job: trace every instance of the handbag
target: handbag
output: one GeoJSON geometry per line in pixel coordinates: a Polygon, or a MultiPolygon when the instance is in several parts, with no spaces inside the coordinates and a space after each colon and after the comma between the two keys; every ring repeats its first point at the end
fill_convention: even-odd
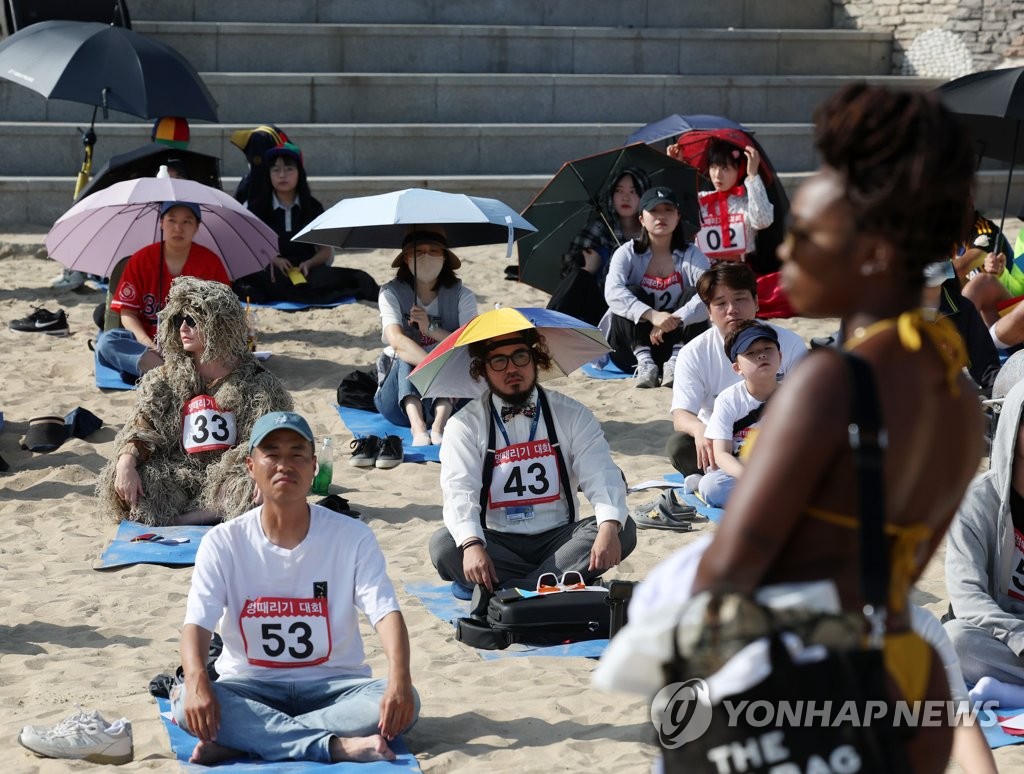
{"type": "Polygon", "coordinates": [[[697,675],[708,676],[730,656],[757,639],[766,637],[770,674],[749,688],[724,698],[703,716],[708,722],[706,732],[682,742],[662,739],[665,772],[733,772],[814,771],[881,772],[909,770],[898,730],[893,727],[882,648],[889,581],[888,546],[884,532],[884,495],[882,473],[884,435],[874,379],[867,362],[849,353],[844,355],[854,386],[850,438],[856,464],[859,498],[860,582],[865,604],[863,616],[771,609],[744,595],[710,593],[698,607],[699,632],[676,631],[673,660],[666,665],[666,683],[689,685],[697,675]],[[804,645],[823,644],[824,658],[812,661],[794,659],[785,641],[795,634],[804,645]],[[865,619],[870,629],[865,638],[865,619]]]}

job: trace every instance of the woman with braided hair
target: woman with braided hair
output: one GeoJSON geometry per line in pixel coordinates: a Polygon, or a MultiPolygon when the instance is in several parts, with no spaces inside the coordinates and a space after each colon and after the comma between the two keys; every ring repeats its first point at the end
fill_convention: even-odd
{"type": "MultiPolygon", "coordinates": [[[[974,167],[972,149],[963,127],[931,94],[894,91],[860,83],[844,87],[816,110],[815,142],[823,165],[799,190],[792,204],[789,232],[780,250],[782,283],[793,306],[805,317],[840,317],[846,352],[815,350],[785,379],[763,416],[755,446],[714,538],[688,553],[679,552],[656,569],[634,597],[629,622],[678,620],[679,601],[700,593],[752,595],[778,583],[807,591],[824,585],[856,625],[846,653],[875,654],[853,661],[860,686],[877,685],[888,713],[867,730],[894,771],[943,772],[950,755],[954,720],[894,729],[894,702],[948,701],[950,695],[944,668],[934,649],[911,629],[908,594],[937,548],[978,465],[983,449],[983,418],[975,391],[963,372],[964,343],[948,321],[920,311],[924,266],[947,256],[962,234],[974,167]],[[885,544],[858,535],[862,520],[870,524],[880,514],[885,544]],[[874,572],[862,572],[861,559],[883,548],[874,572]],[[862,587],[862,578],[887,578],[888,586],[862,587]],[[869,612],[866,596],[878,601],[869,612]],[[865,417],[878,414],[877,426],[865,417]]],[[[794,675],[784,697],[799,701],[802,688],[794,675]]]]}
{"type": "Polygon", "coordinates": [[[257,418],[269,412],[292,410],[293,401],[277,377],[265,370],[247,348],[245,314],[228,285],[182,276],[174,280],[159,321],[157,343],[165,363],[145,375],[139,384],[136,405],[115,440],[116,455],[102,471],[96,491],[104,511],[115,520],[128,519],[156,526],[190,523],[214,523],[246,511],[259,498],[245,467],[245,442],[257,418]]]}

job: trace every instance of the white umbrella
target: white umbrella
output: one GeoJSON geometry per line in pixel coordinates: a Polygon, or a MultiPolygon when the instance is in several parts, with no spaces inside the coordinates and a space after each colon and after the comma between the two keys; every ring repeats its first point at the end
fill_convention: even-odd
{"type": "Polygon", "coordinates": [[[210,249],[220,257],[230,277],[234,279],[263,269],[278,252],[277,233],[227,193],[194,181],[173,178],[147,177],[117,183],[81,199],[58,219],[45,238],[47,254],[68,268],[101,276],[108,276],[119,261],[146,246],[162,240],[158,210],[164,201],[179,201],[197,204],[201,212],[201,222],[193,241],[210,249]]]}
{"type": "Polygon", "coordinates": [[[343,199],[306,226],[293,240],[333,246],[339,248],[401,248],[409,226],[436,224],[445,227],[448,248],[490,244],[507,244],[507,252],[511,256],[511,245],[516,239],[537,230],[514,210],[499,200],[418,188],[411,188],[384,194],[343,199]]]}

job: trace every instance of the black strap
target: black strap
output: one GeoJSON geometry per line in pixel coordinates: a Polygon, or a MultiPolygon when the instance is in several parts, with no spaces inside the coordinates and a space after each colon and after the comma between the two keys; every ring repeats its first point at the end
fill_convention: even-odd
{"type": "MultiPolygon", "coordinates": [[[[576,517],[568,473],[545,392],[537,385],[538,403],[544,419],[548,439],[556,454],[560,483],[569,514],[568,523],[574,522],[576,517]]],[[[496,441],[495,423],[490,411],[488,411],[489,421],[488,437],[481,477],[482,485],[479,496],[481,525],[486,529],[486,514],[490,487],[492,482],[496,441]]],[[[486,400],[490,400],[489,393],[486,400]]]]}
{"type": "Polygon", "coordinates": [[[887,605],[889,581],[888,544],[884,531],[885,517],[885,495],[883,474],[884,454],[887,444],[887,433],[883,427],[875,380],[870,366],[863,358],[847,352],[844,358],[848,366],[852,383],[851,420],[849,427],[849,439],[856,467],[860,529],[861,589],[865,601],[879,611],[887,605]]]}
{"type": "Polygon", "coordinates": [[[737,420],[733,423],[732,432],[733,436],[759,422],[763,413],[767,402],[763,402],[756,407],[743,417],[737,420]]]}

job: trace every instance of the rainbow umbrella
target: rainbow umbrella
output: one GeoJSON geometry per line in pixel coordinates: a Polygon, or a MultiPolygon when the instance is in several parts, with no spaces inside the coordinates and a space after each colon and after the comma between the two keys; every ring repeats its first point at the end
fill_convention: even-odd
{"type": "Polygon", "coordinates": [[[533,328],[541,334],[552,357],[552,367],[538,374],[540,381],[567,375],[584,364],[607,353],[611,349],[600,330],[566,314],[542,308],[517,308],[507,307],[489,311],[479,315],[441,341],[411,373],[410,379],[424,397],[477,397],[486,390],[486,382],[474,380],[469,374],[470,358],[467,344],[533,328]]]}

